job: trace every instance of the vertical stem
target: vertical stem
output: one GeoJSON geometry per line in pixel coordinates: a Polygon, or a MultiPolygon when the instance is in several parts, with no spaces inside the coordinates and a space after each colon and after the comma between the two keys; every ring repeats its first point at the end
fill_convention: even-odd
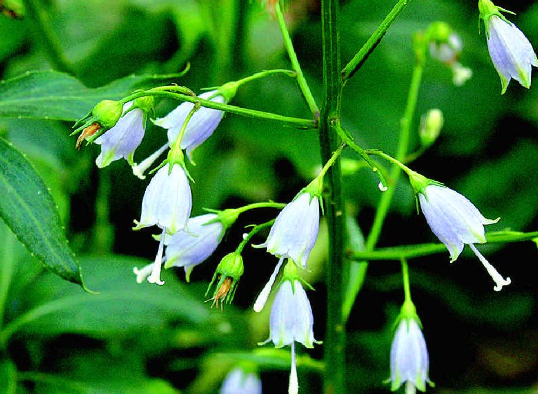
{"type": "Polygon", "coordinates": [[[300,65],[293,46],[292,41],[286,26],[283,13],[282,13],[279,0],[275,6],[275,10],[282,36],[284,40],[284,44],[291,62],[293,70],[297,73],[297,82],[304,98],[314,118],[318,119],[320,111],[317,105],[304,76],[300,65]]]}
{"type": "Polygon", "coordinates": [[[32,23],[36,41],[39,41],[49,61],[54,69],[71,74],[74,74],[70,64],[65,57],[58,38],[51,25],[48,14],[43,8],[40,0],[23,0],[23,1],[28,18],[32,23]]]}
{"type": "MultiPolygon", "coordinates": [[[[425,43],[416,39],[415,44],[416,61],[414,66],[410,88],[408,94],[406,108],[400,124],[400,133],[396,156],[396,159],[400,162],[404,160],[407,154],[411,131],[411,127],[415,112],[425,64],[425,43]]],[[[372,227],[366,241],[365,250],[372,251],[375,247],[379,239],[384,222],[389,210],[395,191],[395,187],[401,174],[402,170],[399,165],[393,164],[390,173],[389,179],[390,187],[382,195],[376,213],[372,227]]],[[[346,321],[348,317],[356,297],[362,286],[368,266],[368,262],[362,261],[360,262],[354,262],[351,268],[352,275],[350,277],[344,305],[344,314],[346,321]]]]}
{"type": "Polygon", "coordinates": [[[15,246],[17,241],[13,233],[5,226],[6,230],[4,231],[3,248],[3,258],[0,262],[0,329],[3,325],[7,299],[11,282],[13,276],[15,259],[15,246]]]}
{"type": "MultiPolygon", "coordinates": [[[[324,394],[345,394],[345,328],[343,322],[342,307],[344,286],[343,281],[344,266],[343,261],[343,252],[345,241],[345,215],[341,181],[340,158],[328,171],[325,177],[325,211],[328,225],[329,241],[329,258],[327,270],[327,328],[324,348],[325,354],[325,369],[324,394]]],[[[336,128],[338,121],[340,107],[339,103],[342,85],[341,77],[339,36],[338,25],[339,0],[322,0],[322,39],[323,59],[324,105],[321,113],[319,134],[322,160],[326,164],[331,158],[332,154],[338,147],[338,134],[336,128]]]]}

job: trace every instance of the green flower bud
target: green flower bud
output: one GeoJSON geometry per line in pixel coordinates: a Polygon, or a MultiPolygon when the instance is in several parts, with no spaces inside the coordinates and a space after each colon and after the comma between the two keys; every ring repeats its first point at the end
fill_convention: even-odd
{"type": "Polygon", "coordinates": [[[423,115],[421,119],[421,123],[419,131],[419,135],[420,139],[422,145],[426,147],[431,145],[439,136],[444,123],[444,119],[442,111],[438,109],[430,109],[427,113],[423,115]]]}
{"type": "Polygon", "coordinates": [[[225,256],[218,265],[211,282],[206,292],[206,296],[217,279],[218,279],[213,296],[210,300],[212,300],[214,305],[218,306],[220,299],[221,305],[224,303],[230,304],[233,300],[237,287],[239,281],[244,271],[244,266],[242,256],[236,252],[232,252],[225,256]]]}
{"type": "Polygon", "coordinates": [[[96,105],[90,113],[89,113],[83,118],[77,121],[74,126],[75,130],[71,135],[81,132],[76,143],[77,150],[85,139],[91,142],[101,135],[101,134],[115,126],[118,121],[121,117],[123,112],[123,105],[120,101],[104,100],[96,105]]]}
{"type": "Polygon", "coordinates": [[[93,108],[92,113],[95,122],[98,122],[103,128],[108,129],[112,128],[117,122],[120,118],[122,114],[123,110],[123,106],[121,102],[117,101],[108,100],[104,100],[100,102],[93,108]]]}

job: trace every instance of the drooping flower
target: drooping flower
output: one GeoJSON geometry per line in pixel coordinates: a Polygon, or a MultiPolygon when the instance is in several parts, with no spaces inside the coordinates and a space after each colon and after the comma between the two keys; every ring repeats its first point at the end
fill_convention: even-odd
{"type": "Polygon", "coordinates": [[[314,343],[320,343],[314,339],[313,326],[313,316],[311,306],[302,284],[305,283],[298,274],[296,265],[292,262],[288,262],[284,269],[284,273],[279,288],[272,305],[270,319],[270,337],[265,343],[272,341],[276,349],[289,345],[291,346],[291,368],[288,392],[291,394],[297,394],[298,390],[298,384],[296,367],[295,342],[301,343],[308,348],[312,348],[314,343]]]}
{"type": "Polygon", "coordinates": [[[289,258],[304,268],[306,268],[309,255],[317,239],[319,227],[319,219],[320,201],[318,196],[308,191],[304,190],[280,212],[271,228],[269,235],[266,241],[261,247],[266,247],[268,252],[278,257],[285,258],[289,258]]]}
{"type": "Polygon", "coordinates": [[[236,367],[227,375],[220,389],[220,394],[262,394],[262,385],[261,381],[256,373],[247,371],[240,367],[236,367]]]}
{"type": "Polygon", "coordinates": [[[418,322],[415,318],[402,318],[399,323],[391,347],[391,375],[390,379],[391,383],[391,390],[395,391],[404,383],[406,383],[406,394],[414,394],[416,390],[425,391],[427,382],[431,384],[428,377],[429,365],[429,357],[424,337],[418,322]]]}
{"type": "Polygon", "coordinates": [[[192,270],[195,266],[205,261],[216,249],[220,243],[227,228],[233,224],[237,218],[238,214],[236,210],[226,210],[218,213],[210,213],[194,217],[188,220],[186,228],[165,239],[166,250],[165,255],[166,259],[165,268],[176,267],[184,267],[188,281],[192,270]]]}
{"type": "Polygon", "coordinates": [[[451,257],[451,262],[455,261],[463,250],[465,244],[468,244],[484,266],[496,284],[494,289],[499,292],[502,287],[511,283],[510,278],[504,279],[497,271],[482,255],[473,244],[487,242],[485,235],[484,225],[496,223],[499,219],[495,220],[486,219],[470,201],[460,194],[440,184],[426,178],[414,172],[410,177],[411,181],[419,200],[421,209],[432,231],[447,248],[451,257]]]}
{"type": "Polygon", "coordinates": [[[489,0],[479,0],[479,5],[480,17],[484,22],[486,32],[488,49],[494,66],[498,73],[501,80],[503,95],[505,92],[512,77],[526,88],[530,88],[531,84],[531,76],[532,66],[538,67],[538,59],[529,41],[523,33],[512,23],[505,18],[501,13],[508,11],[496,6],[489,0]]]}
{"type": "MultiPolygon", "coordinates": [[[[219,124],[223,116],[223,111],[202,107],[194,113],[187,126],[181,141],[181,148],[186,150],[188,156],[191,157],[193,151],[206,140],[211,136],[219,124]]],[[[164,117],[156,120],[155,124],[168,130],[168,138],[170,146],[174,144],[185,121],[190,111],[194,108],[194,104],[188,102],[184,102],[164,117]]],[[[199,98],[210,100],[219,103],[225,103],[226,99],[217,89],[200,94],[199,98]]]]}
{"type": "Polygon", "coordinates": [[[174,165],[170,171],[169,164],[167,164],[159,169],[150,182],[143,197],[141,218],[134,229],[138,229],[155,225],[166,230],[168,234],[173,234],[180,230],[184,229],[186,225],[191,212],[192,200],[190,185],[184,170],[180,165],[174,165]]]}
{"type": "Polygon", "coordinates": [[[159,169],[146,189],[143,199],[142,206],[142,210],[140,222],[136,222],[135,230],[151,226],[156,225],[162,229],[157,256],[153,263],[141,269],[134,268],[134,272],[137,276],[137,282],[141,283],[146,278],[151,283],[155,283],[161,285],[165,284],[160,277],[163,259],[164,245],[164,241],[167,234],[173,234],[180,230],[184,229],[190,215],[192,202],[191,192],[188,180],[184,170],[180,165],[174,165],[170,171],[168,163],[165,166],[159,169]]]}
{"type": "Polygon", "coordinates": [[[113,161],[123,158],[127,159],[132,156],[135,150],[140,144],[144,136],[145,130],[145,115],[143,110],[139,108],[135,108],[128,112],[133,103],[128,101],[123,107],[123,117],[119,119],[116,125],[96,139],[95,143],[101,145],[101,152],[96,161],[97,166],[100,168],[106,167],[113,161]]]}

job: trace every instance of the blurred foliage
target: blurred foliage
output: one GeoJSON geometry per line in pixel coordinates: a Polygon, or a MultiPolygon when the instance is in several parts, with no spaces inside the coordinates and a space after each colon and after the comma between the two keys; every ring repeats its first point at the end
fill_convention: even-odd
{"type": "MultiPolygon", "coordinates": [[[[0,229],[0,393],[214,393],[233,364],[242,359],[260,363],[265,392],[285,392],[289,353],[256,346],[267,337],[268,311],[255,316],[249,309],[274,266],[276,260],[259,249],[245,252],[245,272],[233,305],[222,312],[203,302],[205,288],[219,259],[238,245],[246,225],[272,219],[273,212],[253,212],[243,216],[208,262],[194,270],[192,283],[185,284],[182,271],[168,271],[163,288],[135,282],[132,268],[151,261],[158,247],[148,231],[131,232],[132,220],[140,217],[140,203],[147,181],[138,181],[123,160],[98,173],[94,163],[99,147],[89,146],[75,152],[70,121],[84,115],[101,98],[117,98],[142,86],[160,84],[151,76],[179,73],[190,63],[190,72],[172,81],[198,91],[266,69],[290,68],[275,20],[255,2],[240,0],[41,0],[76,76],[53,73],[31,20],[0,17],[0,71],[3,82],[0,86],[0,134],[23,152],[50,190],[73,250],[77,253],[87,286],[100,294],[91,295],[47,272],[19,243],[2,222],[0,229]],[[11,85],[22,79],[25,89],[11,85]],[[59,107],[70,111],[49,115],[59,107]]],[[[414,127],[418,131],[419,116],[432,108],[441,108],[446,122],[437,142],[412,165],[414,169],[466,195],[488,217],[502,219],[487,230],[535,230],[538,217],[538,138],[536,132],[538,119],[536,87],[527,91],[513,81],[505,95],[488,55],[484,33],[478,34],[476,4],[462,1],[424,0],[411,2],[358,73],[344,87],[343,122],[362,146],[394,153],[413,66],[411,35],[439,19],[448,23],[461,35],[464,46],[460,62],[473,70],[473,76],[463,87],[454,87],[449,68],[429,58],[420,95],[414,127]]],[[[410,261],[412,289],[430,352],[431,375],[437,393],[527,394],[538,391],[538,335],[536,245],[528,244],[479,247],[512,282],[501,294],[492,292],[490,280],[474,257],[464,255],[450,266],[448,253],[410,261]]],[[[264,200],[289,201],[314,176],[320,165],[318,139],[314,131],[296,130],[273,122],[227,115],[214,135],[194,153],[193,215],[205,208],[227,208],[264,200]]],[[[348,392],[379,393],[390,390],[381,382],[389,376],[389,355],[393,323],[403,296],[398,263],[372,262],[348,324],[348,392]]],[[[291,1],[288,21],[298,55],[317,101],[321,100],[320,4],[315,0],[291,1]]],[[[232,104],[292,116],[309,118],[308,108],[291,79],[277,75],[242,86],[232,104]]],[[[365,1],[343,0],[341,37],[343,64],[350,60],[392,7],[395,0],[365,1]]],[[[411,189],[406,182],[400,182],[379,244],[386,246],[435,241],[423,218],[416,215],[411,189]]],[[[374,173],[359,167],[345,177],[346,196],[352,216],[367,235],[380,194],[374,173]]],[[[312,282],[318,291],[309,293],[314,309],[316,338],[324,339],[325,291],[322,276],[326,244],[323,236],[312,258],[312,282]]],[[[322,346],[309,351],[300,348],[299,376],[303,392],[319,392],[322,346]]],[[[506,1],[497,4],[518,13],[512,19],[538,46],[538,4],[506,1]]],[[[138,163],[166,141],[165,131],[149,123],[144,142],[134,158],[138,163]]],[[[169,100],[159,100],[155,117],[161,117],[178,104],[169,100]]],[[[409,150],[419,149],[419,139],[415,132],[409,150]]]]}

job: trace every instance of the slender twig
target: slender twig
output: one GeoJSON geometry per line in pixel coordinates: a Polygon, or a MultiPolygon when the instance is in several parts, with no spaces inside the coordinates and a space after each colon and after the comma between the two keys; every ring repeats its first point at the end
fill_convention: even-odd
{"type": "Polygon", "coordinates": [[[411,0],[399,0],[397,4],[393,8],[359,51],[345,67],[342,71],[342,78],[344,84],[360,69],[369,56],[375,49],[382,39],[391,25],[411,0]]]}
{"type": "MultiPolygon", "coordinates": [[[[427,244],[422,244],[383,248],[371,251],[357,252],[353,253],[353,258],[358,260],[379,261],[398,261],[404,258],[408,259],[427,256],[435,254],[447,252],[446,246],[441,243],[429,243],[427,244]]],[[[498,243],[519,242],[531,240],[538,237],[538,231],[536,232],[523,233],[515,232],[494,232],[486,234],[487,243],[498,243]]]]}
{"type": "Polygon", "coordinates": [[[282,36],[284,40],[284,44],[291,62],[293,70],[297,73],[297,82],[301,92],[315,120],[319,118],[320,111],[312,94],[308,84],[305,78],[293,46],[293,44],[285,23],[284,16],[281,9],[279,0],[274,7],[282,36]]]}
{"type": "Polygon", "coordinates": [[[150,96],[161,97],[167,97],[172,99],[194,103],[200,103],[201,106],[239,115],[247,117],[277,121],[282,124],[302,129],[316,129],[316,122],[310,119],[295,118],[267,112],[244,108],[232,105],[220,103],[186,94],[162,90],[151,90],[136,92],[122,100],[125,101],[130,101],[140,97],[150,96]]]}

